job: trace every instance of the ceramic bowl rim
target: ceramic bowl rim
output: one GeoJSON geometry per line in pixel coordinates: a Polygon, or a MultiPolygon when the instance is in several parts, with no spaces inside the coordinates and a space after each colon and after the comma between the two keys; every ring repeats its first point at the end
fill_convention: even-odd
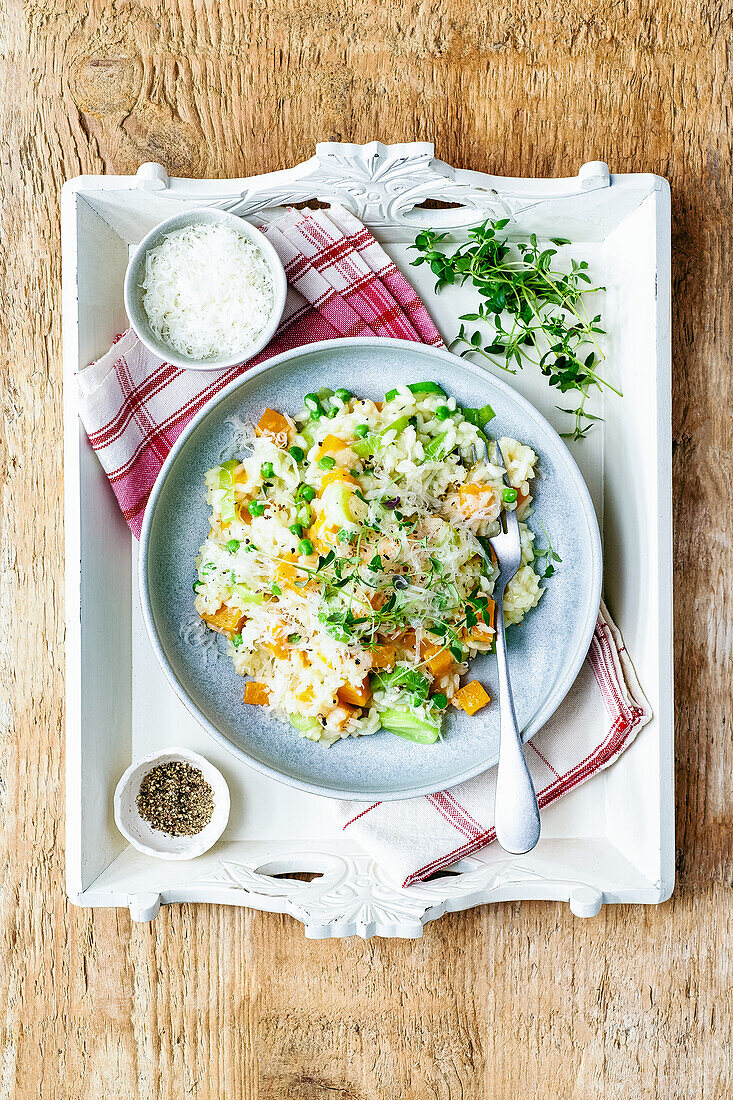
{"type": "Polygon", "coordinates": [[[287,280],[283,265],[274,247],[262,231],[244,219],[215,207],[197,206],[190,210],[183,211],[158,223],[142,238],[128,261],[124,282],[124,305],[131,327],[147,349],[159,359],[178,368],[203,372],[228,369],[246,363],[263,349],[275,334],[283,315],[287,293],[287,280]],[[154,336],[141,306],[138,302],[133,287],[146,253],[167,233],[202,219],[229,226],[256,244],[265,258],[273,278],[273,308],[267,323],[256,339],[239,351],[237,355],[209,361],[200,361],[183,356],[154,336]]]}
{"type": "MultiPolygon", "coordinates": [[[[586,622],[572,655],[543,705],[523,733],[524,743],[528,742],[555,712],[569,691],[583,664],[595,630],[602,589],[602,558],[600,532],[590,493],[577,465],[565,443],[543,414],[506,382],[444,349],[405,340],[376,337],[359,337],[319,341],[286,351],[254,367],[228,384],[190,421],[171,449],[156,479],[145,510],[139,546],[138,576],[141,605],[149,638],[157,658],[169,682],[185,707],[214,740],[243,762],[277,781],[323,797],[361,802],[394,801],[431,794],[446,787],[445,782],[408,787],[401,791],[373,792],[338,790],[292,776],[251,756],[221,733],[201,712],[175,674],[167,658],[155,624],[148,587],[148,551],[157,502],[168,474],[178,455],[201,423],[239,387],[292,359],[329,349],[378,347],[404,348],[443,360],[496,387],[532,421],[539,422],[559,445],[557,455],[578,494],[589,537],[590,555],[588,585],[590,594],[586,622]]],[[[450,780],[451,787],[475,777],[495,765],[482,761],[465,769],[450,780]]]]}

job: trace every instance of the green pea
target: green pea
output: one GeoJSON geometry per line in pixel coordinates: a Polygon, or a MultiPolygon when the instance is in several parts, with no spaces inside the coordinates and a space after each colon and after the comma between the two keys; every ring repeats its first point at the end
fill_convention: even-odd
{"type": "Polygon", "coordinates": [[[308,538],[304,538],[299,541],[298,547],[299,553],[306,556],[313,554],[313,544],[308,538]]]}
{"type": "Polygon", "coordinates": [[[264,504],[256,501],[251,501],[247,507],[249,512],[251,516],[256,517],[260,516],[264,514],[265,508],[264,504]]]}
{"type": "Polygon", "coordinates": [[[295,537],[300,538],[303,532],[302,525],[298,523],[293,523],[295,524],[290,525],[289,530],[295,537]]]}
{"type": "Polygon", "coordinates": [[[313,511],[307,503],[303,502],[298,506],[297,513],[298,523],[305,528],[309,527],[313,521],[313,511]]]}
{"type": "Polygon", "coordinates": [[[240,545],[240,541],[236,539],[230,539],[226,545],[226,549],[231,553],[235,553],[239,549],[240,545]]]}
{"type": "Polygon", "coordinates": [[[365,424],[361,424],[356,426],[354,430],[355,435],[360,438],[364,438],[369,434],[370,430],[369,426],[365,424]]]}
{"type": "Polygon", "coordinates": [[[334,468],[336,465],[336,461],[333,457],[329,456],[325,456],[318,460],[318,465],[321,469],[328,470],[334,468]]]}
{"type": "Polygon", "coordinates": [[[293,459],[297,462],[301,462],[304,458],[305,454],[302,448],[296,445],[294,445],[289,448],[289,453],[293,459]]]}
{"type": "Polygon", "coordinates": [[[287,636],[288,643],[292,644],[296,644],[301,641],[301,635],[297,633],[292,633],[287,636]]]}
{"type": "Polygon", "coordinates": [[[269,462],[264,462],[261,466],[261,474],[263,478],[268,479],[274,477],[274,468],[273,463],[268,461],[269,462]]]}
{"type": "Polygon", "coordinates": [[[437,420],[443,421],[449,418],[451,414],[451,410],[445,405],[441,405],[436,408],[434,414],[437,420]]]}
{"type": "Polygon", "coordinates": [[[316,491],[314,487],[309,485],[304,485],[301,492],[301,497],[304,501],[309,502],[313,500],[316,495],[316,491]]]}
{"type": "Polygon", "coordinates": [[[344,388],[340,388],[335,391],[334,396],[344,403],[348,402],[352,396],[351,392],[344,388]]]}
{"type": "Polygon", "coordinates": [[[505,487],[503,490],[503,501],[506,503],[512,503],[516,501],[517,497],[517,490],[513,488],[509,488],[505,487]]]}

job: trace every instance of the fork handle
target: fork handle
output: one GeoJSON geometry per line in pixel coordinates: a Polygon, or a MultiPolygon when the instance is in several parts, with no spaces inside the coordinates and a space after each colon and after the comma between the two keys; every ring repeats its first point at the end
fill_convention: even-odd
{"type": "Polygon", "coordinates": [[[502,611],[503,596],[503,591],[495,596],[497,605],[496,624],[496,644],[500,697],[500,747],[495,799],[495,826],[497,838],[502,848],[513,855],[525,853],[536,847],[540,834],[540,817],[536,795],[525,757],[515,711],[508,666],[505,630],[502,611]]]}

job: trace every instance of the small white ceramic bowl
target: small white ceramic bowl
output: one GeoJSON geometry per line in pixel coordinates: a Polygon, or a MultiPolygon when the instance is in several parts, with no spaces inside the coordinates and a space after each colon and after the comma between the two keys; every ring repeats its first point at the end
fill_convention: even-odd
{"type": "Polygon", "coordinates": [[[206,759],[194,752],[181,748],[173,748],[154,753],[134,763],[124,772],[117,785],[114,796],[114,815],[117,826],[126,839],[140,852],[166,860],[187,860],[203,854],[211,848],[221,836],[227,824],[230,811],[230,798],[228,786],[222,774],[206,759]],[[172,761],[183,761],[200,770],[213,791],[214,810],[209,824],[195,836],[171,836],[150,826],[140,815],[137,808],[137,798],[142,780],[153,767],[172,761]]]}
{"type": "Polygon", "coordinates": [[[287,280],[283,266],[275,250],[264,234],[240,217],[212,208],[195,208],[161,222],[143,238],[135,250],[128,264],[124,286],[124,304],[131,325],[143,344],[158,358],[177,367],[201,371],[226,369],[248,361],[264,348],[275,333],[282,317],[287,291],[287,280]],[[259,248],[271,272],[273,281],[273,305],[271,315],[264,328],[253,342],[237,350],[235,354],[216,359],[198,360],[183,356],[157,337],[152,330],[142,302],[142,283],[145,273],[146,254],[160,244],[167,235],[192,224],[217,224],[232,228],[259,248]]]}

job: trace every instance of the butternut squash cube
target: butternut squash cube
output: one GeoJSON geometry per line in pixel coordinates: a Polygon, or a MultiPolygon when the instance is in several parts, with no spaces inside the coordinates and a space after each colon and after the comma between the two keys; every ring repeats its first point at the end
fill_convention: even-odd
{"type": "Polygon", "coordinates": [[[468,715],[473,715],[490,702],[490,697],[481,684],[477,681],[473,681],[463,686],[456,694],[454,700],[468,715]]]}
{"type": "Polygon", "coordinates": [[[368,675],[367,675],[359,686],[345,684],[338,689],[337,696],[340,703],[357,706],[364,706],[369,700],[371,694],[368,675]]]}
{"type": "Polygon", "coordinates": [[[256,427],[257,434],[261,435],[265,434],[269,434],[275,437],[278,443],[277,437],[284,434],[287,440],[291,431],[291,427],[286,417],[278,411],[268,408],[263,413],[256,427]]]}
{"type": "Polygon", "coordinates": [[[211,614],[204,613],[202,616],[203,620],[213,629],[219,632],[229,634],[233,634],[237,632],[246,619],[246,617],[239,608],[232,608],[221,605],[215,613],[211,614]]]}
{"type": "Polygon", "coordinates": [[[260,682],[252,681],[248,681],[245,685],[244,698],[244,702],[251,705],[258,705],[263,706],[269,704],[270,692],[266,685],[260,682]]]}

